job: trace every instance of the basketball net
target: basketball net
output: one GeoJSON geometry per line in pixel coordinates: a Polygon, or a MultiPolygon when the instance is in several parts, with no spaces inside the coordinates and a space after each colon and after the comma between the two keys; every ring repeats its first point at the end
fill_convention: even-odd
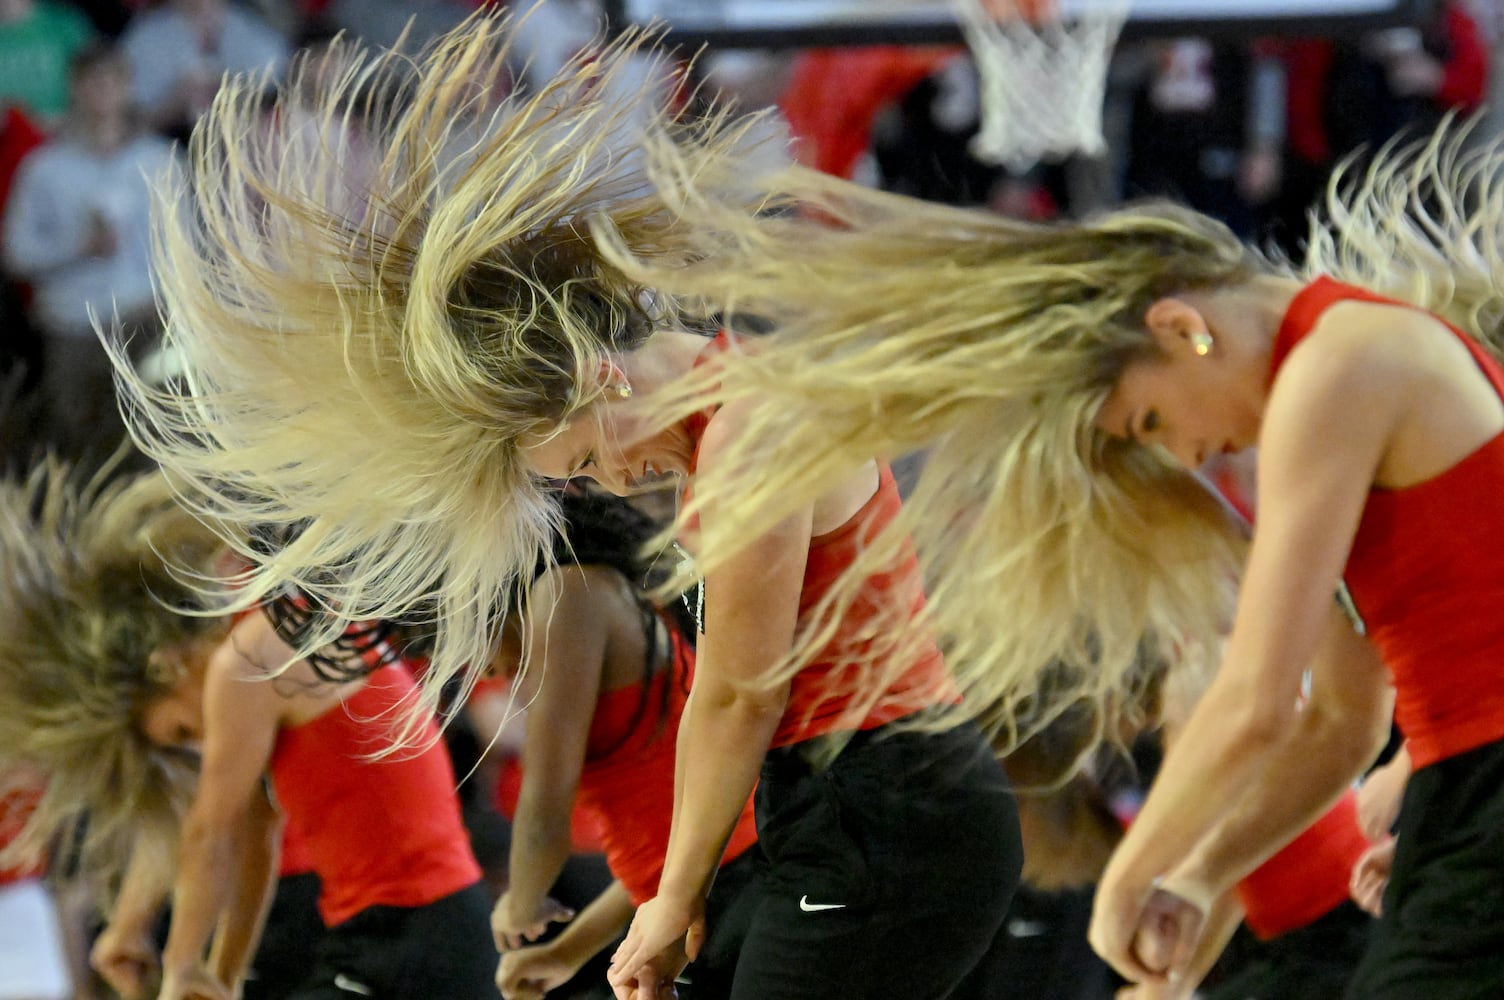
{"type": "Polygon", "coordinates": [[[1099,154],[1105,150],[1102,122],[1106,77],[1113,50],[1127,16],[1131,0],[1090,0],[1068,21],[1062,17],[1054,0],[955,0],[964,34],[976,60],[981,86],[981,127],[970,148],[977,158],[1022,172],[1042,160],[1059,160],[1073,153],[1099,154]]]}

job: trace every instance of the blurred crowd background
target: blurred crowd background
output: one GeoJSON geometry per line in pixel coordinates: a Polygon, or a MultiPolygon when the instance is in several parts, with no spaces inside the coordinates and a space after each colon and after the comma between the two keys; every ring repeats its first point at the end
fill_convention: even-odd
{"type": "MultiPolygon", "coordinates": [[[[1016,172],[977,160],[968,145],[979,126],[980,94],[975,63],[964,47],[891,45],[824,49],[707,51],[692,66],[706,93],[732,96],[749,108],[775,107],[792,138],[794,155],[811,166],[891,191],[1038,220],[1077,215],[1141,196],[1170,196],[1219,217],[1242,234],[1298,259],[1307,213],[1337,165],[1409,130],[1425,130],[1450,113],[1478,116],[1478,137],[1498,135],[1497,78],[1489,70],[1504,39],[1504,0],[1438,0],[1422,25],[1340,37],[1138,38],[1120,45],[1110,69],[1104,120],[1108,152],[1016,172]]],[[[342,31],[378,46],[418,46],[472,15],[480,0],[0,0],[0,460],[13,472],[48,450],[89,464],[113,453],[123,431],[95,321],[118,322],[132,334],[131,351],[149,357],[161,330],[151,291],[149,180],[184,156],[184,142],[227,71],[282,75],[299,53],[315,53],[342,31]]],[[[1079,1000],[1111,996],[1111,978],[1085,945],[1091,881],[1154,766],[1145,759],[1136,772],[1067,788],[1046,813],[1031,814],[1060,850],[1031,857],[1030,882],[1008,924],[1018,949],[1009,983],[1017,996],[1079,1000]]],[[[522,24],[508,86],[535,87],[611,28],[595,0],[544,0],[522,24]]]]}
{"type": "MultiPolygon", "coordinates": [[[[1304,216],[1336,164],[1409,128],[1426,128],[1451,111],[1484,116],[1480,134],[1495,133],[1490,64],[1504,34],[1504,0],[1436,0],[1420,25],[1333,38],[1257,37],[1257,22],[1248,22],[1246,39],[1140,38],[1120,45],[1110,69],[1104,122],[1109,152],[1016,172],[978,161],[969,150],[981,107],[975,64],[964,47],[894,45],[775,51],[710,49],[693,66],[708,92],[732,95],[748,107],[776,106],[793,136],[796,154],[811,165],[882,188],[1037,219],[1081,213],[1136,197],[1166,194],[1222,218],[1239,231],[1298,257],[1304,216]]],[[[75,459],[109,453],[120,433],[105,356],[92,330],[91,316],[116,316],[134,335],[134,350],[149,352],[157,331],[149,254],[148,178],[183,155],[182,143],[226,72],[283,73],[298,54],[317,50],[342,31],[378,46],[415,46],[459,23],[487,0],[0,0],[0,432],[0,456],[14,466],[48,447],[75,459]]],[[[524,20],[510,86],[533,86],[610,29],[597,0],[545,0],[524,20]]]]}

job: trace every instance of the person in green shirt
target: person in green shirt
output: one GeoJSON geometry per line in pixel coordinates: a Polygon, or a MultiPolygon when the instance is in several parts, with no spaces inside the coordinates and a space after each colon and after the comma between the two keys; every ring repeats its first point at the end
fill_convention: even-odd
{"type": "Polygon", "coordinates": [[[73,55],[93,40],[94,32],[86,17],[73,8],[46,0],[0,0],[0,107],[13,104],[44,126],[52,126],[67,109],[69,66],[73,55]]]}

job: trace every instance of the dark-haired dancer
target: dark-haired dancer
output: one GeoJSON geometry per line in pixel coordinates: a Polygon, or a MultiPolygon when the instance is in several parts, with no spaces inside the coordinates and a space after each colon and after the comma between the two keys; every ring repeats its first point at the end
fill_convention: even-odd
{"type": "MultiPolygon", "coordinates": [[[[625,930],[635,907],[655,895],[666,849],[673,802],[674,752],[694,669],[693,621],[682,601],[656,608],[645,595],[667,576],[643,552],[659,529],[627,502],[614,497],[570,491],[562,496],[563,525],[555,550],[557,565],[545,570],[531,588],[532,619],[510,622],[496,664],[501,672],[514,676],[522,659],[532,664],[514,688],[515,703],[528,707],[522,787],[514,817],[508,888],[495,907],[491,925],[503,954],[497,982],[507,999],[537,997],[566,981],[625,930]],[[565,913],[546,895],[570,853],[570,819],[577,802],[595,817],[615,883],[576,916],[565,913]],[[570,924],[547,944],[529,946],[553,920],[570,924]]],[[[749,800],[727,845],[708,905],[713,937],[679,987],[680,997],[726,997],[750,910],[757,902],[753,879],[756,832],[749,800]]]]}

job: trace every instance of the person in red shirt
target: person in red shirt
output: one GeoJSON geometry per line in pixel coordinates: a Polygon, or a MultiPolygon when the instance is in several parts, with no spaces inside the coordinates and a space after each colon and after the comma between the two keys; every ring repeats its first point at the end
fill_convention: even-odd
{"type": "Polygon", "coordinates": [[[487,925],[488,902],[460,815],[452,767],[432,721],[417,734],[419,742],[394,751],[392,717],[416,694],[416,681],[402,662],[369,663],[353,681],[330,683],[302,659],[271,681],[267,675],[293,655],[268,617],[253,609],[233,618],[194,613],[197,597],[223,565],[214,535],[175,502],[163,476],[152,474],[77,489],[60,466],[46,466],[25,481],[0,487],[5,589],[0,665],[4,686],[5,750],[47,772],[49,785],[21,840],[41,842],[85,815],[84,861],[107,876],[149,852],[143,871],[171,874],[173,915],[161,963],[163,1000],[236,996],[256,944],[276,871],[281,822],[292,824],[320,886],[318,905],[325,927],[313,964],[291,995],[312,998],[351,992],[398,999],[429,988],[446,997],[495,1000],[494,961],[487,925]],[[189,751],[197,754],[197,781],[173,770],[189,751]]]}
{"type": "MultiPolygon", "coordinates": [[[[521,789],[513,819],[508,888],[493,910],[492,927],[503,955],[497,982],[508,999],[540,996],[567,981],[625,930],[635,907],[656,895],[672,817],[675,746],[694,671],[693,618],[680,600],[657,606],[645,596],[666,576],[647,547],[660,528],[623,499],[572,489],[562,496],[563,524],[554,550],[558,563],[541,571],[523,602],[532,614],[511,614],[493,670],[512,680],[509,705],[527,710],[521,789]],[[594,824],[616,882],[576,916],[547,895],[571,852],[570,818],[577,805],[594,824]],[[545,943],[532,945],[554,921],[568,921],[562,933],[545,943]]],[[[749,916],[760,896],[754,880],[757,832],[749,799],[727,843],[707,906],[713,935],[679,987],[680,997],[726,997],[749,916]]]]}

